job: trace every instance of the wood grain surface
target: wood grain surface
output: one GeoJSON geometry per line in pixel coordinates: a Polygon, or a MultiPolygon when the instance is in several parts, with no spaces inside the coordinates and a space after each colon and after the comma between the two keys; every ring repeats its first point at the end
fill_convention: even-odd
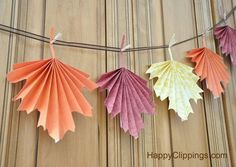
{"type": "MultiPolygon", "coordinates": [[[[119,125],[119,118],[112,119],[106,112],[103,101],[106,97],[106,92],[95,91],[91,93],[85,90],[83,93],[93,107],[93,117],[87,118],[77,113],[73,113],[76,128],[74,133],[67,132],[63,140],[56,144],[41,127],[37,128],[37,124],[39,113],[35,111],[28,115],[24,112],[16,111],[19,103],[11,100],[22,87],[24,82],[12,85],[6,80],[6,73],[11,71],[13,63],[43,59],[50,57],[50,50],[48,44],[0,31],[0,148],[0,167],[7,167],[236,167],[236,67],[232,66],[228,57],[223,56],[231,77],[229,84],[220,98],[215,99],[206,87],[206,83],[197,83],[204,89],[203,100],[199,100],[197,104],[192,101],[194,113],[190,115],[188,121],[182,122],[173,110],[168,111],[168,100],[161,101],[153,93],[152,97],[156,104],[156,114],[152,116],[148,115],[142,115],[146,127],[141,132],[139,139],[135,140],[122,130],[119,125]],[[175,151],[186,153],[227,153],[227,158],[209,158],[202,160],[197,159],[185,160],[180,159],[160,160],[146,157],[148,153],[170,153],[175,151]]],[[[48,36],[51,26],[63,34],[62,39],[64,40],[119,47],[121,35],[126,33],[127,41],[132,47],[166,45],[174,32],[177,40],[181,41],[201,33],[207,28],[218,22],[221,18],[219,14],[221,6],[228,12],[236,5],[236,0],[104,0],[9,0],[0,0],[0,23],[8,25],[42,35],[48,36]]],[[[60,60],[90,74],[90,78],[95,81],[104,73],[119,68],[118,57],[117,53],[56,46],[56,57],[60,60]]],[[[144,73],[152,63],[164,61],[169,59],[168,51],[164,49],[127,53],[125,57],[127,68],[144,78],[148,80],[148,76],[144,73]]],[[[172,48],[174,59],[190,66],[194,65],[185,56],[187,50],[202,46],[202,39],[198,38],[172,48]]],[[[208,47],[221,55],[220,50],[212,32],[209,32],[206,38],[208,47]]],[[[227,22],[230,26],[235,27],[235,15],[229,18],[227,22]]],[[[148,85],[151,89],[155,81],[149,81],[148,85]]]]}

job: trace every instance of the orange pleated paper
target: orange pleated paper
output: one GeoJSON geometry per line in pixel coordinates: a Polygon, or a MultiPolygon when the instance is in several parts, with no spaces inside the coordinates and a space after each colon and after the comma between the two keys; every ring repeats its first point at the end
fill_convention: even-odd
{"type": "Polygon", "coordinates": [[[222,85],[226,86],[229,80],[229,75],[227,71],[226,67],[223,61],[222,57],[221,57],[209,49],[205,47],[201,48],[197,48],[187,52],[187,57],[191,58],[191,62],[196,62],[195,71],[198,76],[200,76],[201,80],[201,81],[205,79],[207,84],[207,88],[212,91],[213,95],[216,97],[220,96],[221,93],[224,92],[222,85]]]}
{"type": "MultiPolygon", "coordinates": [[[[40,118],[39,116],[38,126],[43,126],[44,130],[47,129],[49,134],[56,142],[63,138],[64,134],[69,130],[74,131],[75,127],[74,120],[73,122],[72,112],[78,112],[86,116],[92,116],[92,108],[85,98],[81,92],[82,88],[86,88],[91,91],[97,87],[96,83],[95,83],[88,79],[89,75],[79,70],[72,67],[61,62],[53,56],[52,58],[45,60],[26,62],[17,64],[14,64],[12,73],[11,71],[7,76],[7,79],[12,83],[21,82],[19,81],[27,80],[20,92],[14,97],[14,101],[15,100],[21,99],[21,103],[18,110],[25,111],[29,113],[36,109],[40,112],[40,118]]],[[[53,44],[49,44],[53,55],[54,53],[52,45],[53,44]]]]}

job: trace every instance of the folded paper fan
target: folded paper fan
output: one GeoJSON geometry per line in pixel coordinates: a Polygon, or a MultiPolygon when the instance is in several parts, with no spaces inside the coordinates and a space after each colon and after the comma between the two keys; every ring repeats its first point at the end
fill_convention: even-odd
{"type": "Polygon", "coordinates": [[[146,81],[127,69],[125,68],[120,68],[102,75],[100,79],[96,82],[101,89],[107,89],[109,93],[105,101],[105,104],[109,113],[111,114],[112,118],[119,114],[120,114],[120,124],[121,128],[123,128],[125,132],[129,131],[130,134],[136,138],[138,138],[139,130],[144,127],[143,121],[141,116],[141,112],[153,114],[154,112],[154,106],[151,97],[151,92],[146,85],[148,81],[146,81]]]}
{"type": "Polygon", "coordinates": [[[230,55],[231,61],[235,66],[236,64],[236,30],[227,25],[223,25],[225,26],[220,26],[215,28],[214,33],[214,34],[219,41],[221,49],[223,54],[230,55]]]}
{"type": "Polygon", "coordinates": [[[200,93],[202,92],[201,88],[196,83],[198,80],[200,78],[192,73],[193,68],[173,60],[168,60],[170,61],[166,61],[158,63],[152,64],[150,68],[146,71],[146,73],[150,73],[150,79],[152,79],[156,77],[158,77],[158,79],[155,84],[154,87],[155,92],[157,97],[161,96],[160,97],[161,101],[162,101],[168,97],[170,103],[169,104],[169,109],[172,109],[176,111],[178,115],[182,120],[183,121],[188,119],[188,117],[189,113],[193,113],[193,111],[191,105],[189,101],[191,99],[195,100],[196,103],[198,99],[201,99],[200,93]]]}
{"type": "MultiPolygon", "coordinates": [[[[26,82],[20,92],[14,97],[14,101],[15,100],[21,99],[21,103],[18,110],[25,111],[29,113],[36,109],[40,112],[40,118],[39,116],[38,126],[43,126],[44,130],[48,130],[49,135],[57,142],[62,139],[65,133],[69,130],[74,131],[75,127],[74,120],[73,122],[72,112],[78,112],[86,116],[92,116],[92,111],[91,113],[92,108],[85,98],[81,92],[81,88],[86,88],[92,90],[98,86],[93,82],[88,79],[89,75],[81,71],[63,63],[58,60],[54,57],[46,60],[26,62],[13,65],[13,71],[8,73],[7,78],[11,83],[16,83],[21,81],[26,80],[26,82]]],[[[50,47],[53,55],[55,54],[51,42],[50,47]]]]}
{"type": "Polygon", "coordinates": [[[195,71],[198,76],[200,76],[201,80],[201,81],[205,79],[207,84],[207,87],[213,94],[216,97],[220,96],[221,93],[224,92],[221,83],[222,82],[224,86],[226,86],[229,80],[229,75],[226,69],[226,67],[223,61],[222,57],[221,57],[209,49],[205,47],[201,48],[197,48],[187,52],[187,57],[191,58],[191,62],[196,62],[195,71]]]}

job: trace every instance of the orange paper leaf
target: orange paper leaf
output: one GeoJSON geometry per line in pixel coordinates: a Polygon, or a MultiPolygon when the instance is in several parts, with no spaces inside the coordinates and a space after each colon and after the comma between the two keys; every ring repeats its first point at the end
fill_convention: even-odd
{"type": "Polygon", "coordinates": [[[40,118],[39,116],[38,126],[43,126],[44,130],[48,130],[49,135],[57,142],[62,139],[65,133],[69,130],[74,131],[75,127],[74,120],[73,122],[72,112],[78,112],[86,116],[92,116],[92,108],[85,98],[81,92],[82,88],[86,88],[91,91],[98,87],[96,84],[88,79],[89,75],[81,71],[63,63],[56,59],[53,44],[56,40],[62,34],[58,33],[53,40],[54,33],[54,29],[51,29],[50,36],[50,47],[52,58],[45,60],[34,61],[14,64],[12,72],[8,73],[7,78],[11,83],[14,83],[26,80],[26,82],[20,92],[15,96],[13,100],[23,99],[22,100],[18,110],[25,111],[29,113],[36,109],[40,112],[40,118]]]}
{"type": "Polygon", "coordinates": [[[222,57],[221,57],[209,49],[205,47],[202,48],[197,48],[192,50],[187,53],[187,57],[191,58],[191,62],[196,62],[195,71],[198,76],[200,76],[201,80],[201,81],[205,79],[207,84],[207,88],[212,91],[213,95],[216,97],[220,96],[221,93],[224,92],[221,83],[222,82],[225,88],[229,80],[229,75],[226,69],[226,67],[223,61],[222,57]]]}
{"type": "Polygon", "coordinates": [[[18,110],[25,111],[29,113],[36,109],[38,109],[40,113],[39,121],[38,122],[38,126],[43,126],[44,130],[48,129],[49,134],[56,142],[63,138],[64,134],[69,130],[74,131],[75,127],[71,112],[75,111],[80,113],[86,116],[92,116],[92,111],[91,113],[92,108],[83,95],[82,96],[81,89],[85,87],[90,90],[96,89],[97,85],[88,79],[88,75],[70,66],[65,64],[54,58],[45,60],[26,62],[13,65],[14,70],[7,75],[8,80],[12,83],[15,83],[23,80],[27,80],[23,87],[20,91],[14,98],[14,100],[22,99],[21,103],[18,110]]]}

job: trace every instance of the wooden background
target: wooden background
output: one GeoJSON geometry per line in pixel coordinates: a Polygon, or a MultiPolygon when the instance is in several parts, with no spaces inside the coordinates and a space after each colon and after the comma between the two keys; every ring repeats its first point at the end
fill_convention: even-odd
{"type": "MultiPolygon", "coordinates": [[[[14,103],[10,100],[21,88],[23,84],[10,85],[6,80],[6,73],[11,70],[12,65],[17,62],[36,60],[50,57],[49,46],[40,42],[6,33],[1,31],[0,36],[0,148],[0,167],[7,167],[236,167],[236,68],[229,63],[229,57],[225,58],[225,62],[231,75],[231,79],[223,95],[215,100],[204,84],[200,85],[204,88],[203,100],[199,100],[197,104],[192,103],[195,113],[191,114],[188,121],[182,122],[173,111],[167,111],[168,100],[161,101],[153,96],[157,105],[155,116],[143,116],[146,128],[142,131],[139,139],[135,140],[119,128],[119,119],[111,120],[105,109],[103,104],[106,93],[95,91],[91,94],[84,90],[85,95],[94,108],[93,118],[86,118],[78,114],[73,114],[76,126],[76,132],[66,134],[63,140],[56,144],[41,127],[36,129],[38,115],[36,111],[28,115],[24,112],[16,112],[19,102],[14,103]],[[207,153],[227,153],[228,157],[221,159],[206,159],[202,160],[194,159],[184,161],[180,159],[164,160],[147,159],[147,152],[169,153],[173,151],[207,153]]],[[[120,37],[123,33],[127,33],[128,41],[133,47],[155,45],[161,45],[168,42],[174,32],[178,41],[186,39],[200,33],[205,29],[219,20],[218,8],[222,4],[228,12],[236,4],[236,0],[94,0],[0,0],[0,23],[8,25],[43,35],[48,36],[50,27],[54,27],[63,34],[63,40],[67,40],[112,46],[118,46],[120,37]]],[[[56,47],[57,58],[64,62],[91,74],[91,79],[96,80],[101,74],[114,69],[118,67],[117,55],[113,53],[62,47],[56,47]]],[[[146,51],[127,54],[127,59],[128,68],[144,78],[149,79],[145,72],[151,63],[163,61],[170,58],[165,50],[146,51]]],[[[194,65],[184,57],[186,51],[201,45],[201,39],[193,40],[173,48],[174,58],[189,65],[194,65]]],[[[213,36],[210,32],[207,38],[207,46],[219,53],[219,48],[213,36]]],[[[234,27],[236,17],[231,16],[227,23],[234,27]]],[[[150,80],[149,84],[150,88],[154,84],[150,80]]]]}

